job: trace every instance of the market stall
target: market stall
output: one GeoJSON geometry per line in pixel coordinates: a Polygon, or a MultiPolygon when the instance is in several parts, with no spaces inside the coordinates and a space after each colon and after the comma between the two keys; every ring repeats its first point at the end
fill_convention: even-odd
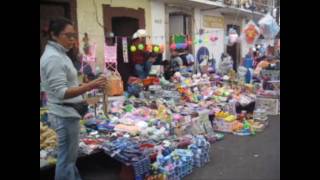
{"type": "MultiPolygon", "coordinates": [[[[80,155],[89,155],[101,151],[122,163],[124,172],[132,171],[135,178],[140,179],[165,176],[171,179],[176,178],[180,179],[192,172],[193,168],[201,167],[210,160],[209,153],[211,144],[222,138],[223,134],[217,132],[223,132],[232,133],[236,135],[253,135],[257,132],[262,132],[267,125],[265,109],[256,109],[252,103],[256,102],[256,89],[251,85],[243,84],[229,78],[224,78],[216,74],[206,75],[182,75],[176,72],[173,82],[162,82],[158,76],[148,83],[136,82],[141,88],[137,96],[126,94],[117,98],[110,98],[108,114],[104,114],[102,97],[98,104],[89,106],[89,112],[81,122],[80,155]]],[[[44,142],[40,146],[40,160],[49,164],[54,164],[55,150],[55,142],[52,130],[42,125],[40,131],[40,140],[44,142]]],[[[46,110],[42,109],[40,117],[43,124],[47,124],[46,110]]],[[[101,97],[101,92],[94,91],[87,95],[101,97]]]]}

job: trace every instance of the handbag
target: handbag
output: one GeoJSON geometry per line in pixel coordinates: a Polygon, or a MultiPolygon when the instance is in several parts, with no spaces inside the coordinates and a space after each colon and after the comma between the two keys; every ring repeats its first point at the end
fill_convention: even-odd
{"type": "Polygon", "coordinates": [[[58,104],[61,105],[71,107],[75,109],[80,115],[81,117],[85,117],[83,116],[88,113],[88,105],[86,101],[83,101],[79,103],[62,103],[58,104]]]}

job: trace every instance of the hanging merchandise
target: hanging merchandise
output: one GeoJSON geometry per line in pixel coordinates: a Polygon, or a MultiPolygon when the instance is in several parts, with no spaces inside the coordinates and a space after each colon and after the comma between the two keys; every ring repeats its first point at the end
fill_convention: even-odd
{"type": "Polygon", "coordinates": [[[186,40],[186,36],[182,35],[175,35],[173,36],[172,37],[172,44],[170,45],[170,49],[174,50],[175,49],[186,49],[188,46],[188,44],[186,40]]]}
{"type": "Polygon", "coordinates": [[[280,29],[280,28],[275,19],[268,13],[268,14],[261,19],[260,19],[258,23],[260,28],[261,34],[265,37],[263,38],[269,39],[273,39],[278,33],[280,29]]]}
{"type": "Polygon", "coordinates": [[[184,43],[185,41],[185,36],[183,35],[174,35],[174,42],[177,43],[184,43]]]}
{"type": "Polygon", "coordinates": [[[251,19],[245,26],[243,30],[242,36],[242,40],[243,38],[247,44],[252,45],[253,45],[259,36],[259,29],[256,25],[251,19]]]}
{"type": "Polygon", "coordinates": [[[176,44],[174,43],[170,45],[170,49],[175,50],[176,48],[176,44]]]}
{"type": "Polygon", "coordinates": [[[123,95],[124,92],[123,83],[120,73],[116,70],[113,73],[112,71],[110,76],[108,76],[106,87],[106,93],[110,96],[119,96],[123,95]]]}
{"type": "Polygon", "coordinates": [[[140,50],[144,50],[144,44],[138,44],[138,49],[140,50]]]}
{"type": "Polygon", "coordinates": [[[193,42],[190,36],[187,41],[187,45],[190,46],[194,43],[193,42]]]}
{"type": "Polygon", "coordinates": [[[146,45],[146,51],[151,52],[152,52],[153,48],[151,44],[147,44],[149,45],[146,45]]]}
{"type": "Polygon", "coordinates": [[[109,46],[105,44],[105,49],[104,53],[105,57],[105,63],[110,63],[117,64],[117,43],[114,44],[116,45],[110,46],[109,46]]]}
{"type": "Polygon", "coordinates": [[[130,47],[130,51],[133,52],[135,52],[137,50],[136,47],[137,46],[131,45],[130,47]]]}
{"type": "Polygon", "coordinates": [[[218,40],[218,39],[217,35],[213,34],[210,36],[210,41],[214,42],[218,40]]]}
{"type": "MultiPolygon", "coordinates": [[[[160,52],[160,47],[156,45],[153,47],[153,52],[158,53],[160,52]]],[[[152,50],[152,45],[151,48],[152,50]]]]}
{"type": "Polygon", "coordinates": [[[162,44],[159,45],[160,51],[162,54],[164,51],[164,45],[162,44]]]}
{"type": "Polygon", "coordinates": [[[82,73],[85,67],[84,62],[88,64],[87,65],[90,65],[91,68],[94,73],[96,72],[96,45],[95,43],[92,45],[88,45],[85,47],[84,48],[85,53],[82,57],[81,70],[80,70],[82,73]]]}
{"type": "Polygon", "coordinates": [[[231,28],[229,30],[229,34],[228,38],[229,42],[228,40],[228,45],[231,46],[235,43],[237,42],[239,36],[236,31],[235,29],[231,28]]]}
{"type": "MultiPolygon", "coordinates": [[[[110,46],[106,44],[105,45],[104,51],[105,59],[105,65],[103,71],[108,77],[107,86],[106,84],[105,92],[104,94],[106,95],[113,96],[115,90],[113,89],[120,89],[117,91],[121,91],[121,89],[122,83],[118,83],[121,81],[121,77],[119,73],[113,76],[113,74],[109,76],[108,74],[110,70],[110,73],[116,71],[117,71],[117,37],[115,40],[115,44],[110,46]],[[120,78],[120,81],[119,78],[112,78],[114,77],[119,74],[120,78]],[[109,81],[114,82],[114,83],[111,86],[108,82],[111,82],[109,81]],[[114,81],[118,80],[119,81],[117,82],[114,81]],[[112,88],[115,87],[117,88],[112,88]]],[[[106,103],[108,98],[106,97],[108,96],[104,96],[104,110],[106,114],[107,112],[107,107],[106,103]]]]}
{"type": "Polygon", "coordinates": [[[122,47],[123,55],[123,59],[124,63],[128,63],[129,62],[128,57],[128,50],[127,52],[128,48],[127,41],[127,37],[122,37],[122,43],[123,49],[122,47]]]}
{"type": "Polygon", "coordinates": [[[209,42],[209,38],[207,37],[204,38],[204,43],[208,43],[209,42]]]}

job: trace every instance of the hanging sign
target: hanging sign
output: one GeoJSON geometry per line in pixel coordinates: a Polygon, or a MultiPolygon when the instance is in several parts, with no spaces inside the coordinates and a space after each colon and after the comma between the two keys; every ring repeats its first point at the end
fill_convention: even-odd
{"type": "Polygon", "coordinates": [[[203,18],[203,26],[207,28],[224,28],[224,18],[222,17],[216,16],[212,16],[204,15],[203,18]]]}
{"type": "Polygon", "coordinates": [[[128,59],[128,50],[127,37],[122,37],[122,43],[123,49],[122,47],[123,55],[123,59],[124,63],[128,63],[129,62],[128,59]]]}

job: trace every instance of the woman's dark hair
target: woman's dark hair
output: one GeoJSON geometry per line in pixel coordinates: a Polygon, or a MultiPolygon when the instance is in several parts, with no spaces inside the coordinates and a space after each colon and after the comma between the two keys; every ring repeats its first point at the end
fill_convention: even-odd
{"type": "Polygon", "coordinates": [[[53,35],[57,36],[64,30],[67,25],[73,25],[71,21],[68,19],[63,17],[60,17],[50,20],[49,25],[49,30],[48,28],[49,36],[50,40],[52,40],[52,34],[50,33],[53,33],[53,35]]]}

